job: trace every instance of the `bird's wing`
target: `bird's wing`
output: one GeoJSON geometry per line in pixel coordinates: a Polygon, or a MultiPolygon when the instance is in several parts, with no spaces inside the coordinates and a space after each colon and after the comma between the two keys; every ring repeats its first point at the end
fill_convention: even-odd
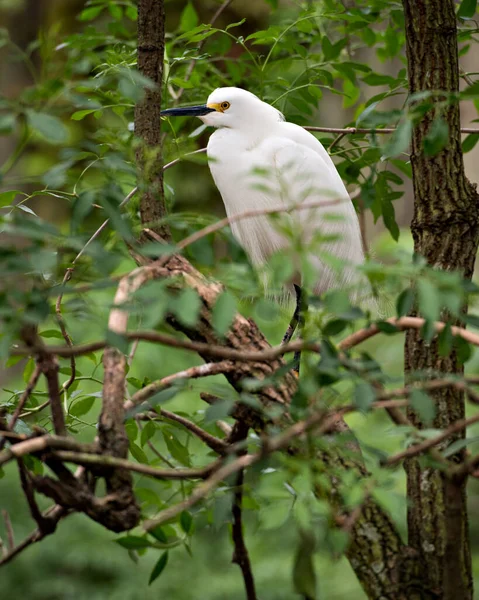
{"type": "Polygon", "coordinates": [[[321,144],[312,136],[300,128],[298,132],[292,124],[283,123],[279,129],[282,134],[266,139],[263,145],[263,153],[270,156],[276,171],[277,193],[281,198],[281,203],[285,206],[314,204],[315,208],[292,211],[292,219],[303,242],[309,245],[319,234],[326,240],[318,246],[313,245],[310,256],[315,270],[321,274],[314,288],[319,293],[333,286],[352,281],[355,277],[353,268],[344,267],[339,275],[325,266],[324,259],[325,252],[350,264],[360,264],[364,259],[359,224],[354,207],[333,162],[321,144]],[[317,255],[323,253],[322,262],[317,255]]]}

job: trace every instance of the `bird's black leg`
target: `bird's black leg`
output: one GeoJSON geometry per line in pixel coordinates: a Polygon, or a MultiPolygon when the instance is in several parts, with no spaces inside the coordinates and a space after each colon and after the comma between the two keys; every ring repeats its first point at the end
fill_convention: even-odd
{"type": "MultiPolygon", "coordinates": [[[[291,339],[298,325],[302,329],[304,325],[305,319],[304,315],[307,308],[307,304],[304,300],[304,296],[300,286],[294,284],[294,287],[296,295],[296,306],[289,325],[282,340],[282,345],[287,344],[291,339]]],[[[301,352],[299,351],[294,354],[294,371],[299,375],[301,352]]]]}
{"type": "Polygon", "coordinates": [[[282,345],[289,343],[295,331],[300,319],[301,303],[301,294],[302,296],[301,288],[294,283],[294,287],[296,296],[296,306],[293,315],[286,331],[283,337],[282,341],[282,345]]]}

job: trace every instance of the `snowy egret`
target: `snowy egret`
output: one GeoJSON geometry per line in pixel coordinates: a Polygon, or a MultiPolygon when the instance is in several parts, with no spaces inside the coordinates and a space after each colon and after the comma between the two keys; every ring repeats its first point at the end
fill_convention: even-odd
{"type": "MultiPolygon", "coordinates": [[[[173,108],[162,111],[161,116],[197,116],[206,124],[218,128],[209,138],[207,152],[210,171],[222,197],[228,218],[252,210],[287,210],[293,225],[307,248],[320,232],[323,240],[320,253],[308,253],[308,260],[315,274],[311,292],[319,295],[329,289],[348,286],[357,281],[355,266],[364,261],[360,229],[356,212],[332,159],[319,141],[302,127],[285,121],[283,115],[275,108],[248,91],[233,87],[214,89],[205,105],[173,108]],[[327,255],[343,260],[343,265],[339,270],[332,267],[327,255]],[[310,204],[315,207],[305,209],[310,204]]],[[[231,222],[232,231],[255,265],[265,265],[272,254],[291,245],[291,238],[278,229],[267,215],[259,215],[231,222]]],[[[301,267],[298,267],[288,286],[288,291],[296,290],[296,311],[283,341],[289,341],[301,316],[301,267]]]]}

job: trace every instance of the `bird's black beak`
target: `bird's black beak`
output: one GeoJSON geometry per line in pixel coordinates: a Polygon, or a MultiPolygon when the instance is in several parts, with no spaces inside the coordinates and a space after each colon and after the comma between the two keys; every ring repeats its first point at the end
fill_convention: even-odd
{"type": "Polygon", "coordinates": [[[168,109],[161,111],[160,115],[165,117],[172,116],[197,116],[195,117],[203,116],[216,110],[215,108],[211,108],[206,105],[199,105],[195,106],[174,108],[168,109]]]}

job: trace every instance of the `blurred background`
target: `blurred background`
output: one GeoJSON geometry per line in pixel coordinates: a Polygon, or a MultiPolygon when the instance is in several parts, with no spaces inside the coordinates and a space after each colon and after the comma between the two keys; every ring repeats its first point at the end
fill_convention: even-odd
{"type": "MultiPolygon", "coordinates": [[[[147,553],[134,563],[124,548],[114,543],[115,536],[81,515],[75,515],[60,523],[57,533],[27,550],[1,571],[1,588],[5,598],[19,596],[35,600],[99,599],[144,600],[156,598],[191,600],[199,598],[241,600],[244,596],[238,567],[231,563],[231,546],[227,527],[206,527],[192,537],[192,555],[181,549],[171,552],[168,567],[150,588],[147,581],[158,556],[147,553]]],[[[51,40],[51,52],[59,52],[62,38],[80,33],[86,25],[77,17],[85,6],[84,0],[0,0],[0,27],[8,32],[11,43],[0,42],[0,94],[13,102],[35,83],[34,75],[47,68],[48,57],[37,50],[39,36],[51,40]]],[[[261,600],[291,600],[297,597],[292,591],[291,572],[297,530],[288,522],[258,531],[258,519],[254,514],[247,517],[247,539],[261,600]]],[[[64,182],[54,170],[58,161],[58,149],[36,138],[29,142],[25,151],[15,156],[22,135],[19,127],[8,128],[0,118],[0,165],[9,165],[8,174],[0,183],[0,192],[14,188],[29,194],[38,189],[38,182],[49,172],[53,187],[63,188],[64,182]]],[[[165,178],[168,195],[174,189],[174,209],[223,216],[223,206],[205,163],[182,162],[168,171],[165,178]]],[[[375,225],[369,211],[366,218],[367,237],[373,256],[388,261],[397,253],[412,254],[412,243],[408,228],[413,212],[411,181],[406,179],[404,195],[395,203],[396,217],[401,233],[398,243],[393,241],[380,219],[375,225]]],[[[321,599],[365,598],[347,561],[320,551],[316,557],[321,599]]],[[[296,3],[282,0],[273,15],[272,4],[262,0],[235,0],[222,13],[217,24],[222,27],[246,19],[235,33],[246,37],[258,30],[265,30],[281,10],[292,11],[296,3]]],[[[153,369],[161,377],[191,366],[191,356],[181,351],[144,348],[140,346],[131,374],[140,380],[153,369]]],[[[0,505],[10,513],[17,541],[28,534],[34,526],[23,498],[14,468],[9,468],[0,480],[0,505]]],[[[349,421],[366,449],[371,440],[385,451],[392,452],[399,446],[395,431],[381,415],[366,418],[355,414],[349,421]]],[[[341,127],[354,121],[356,110],[325,90],[312,117],[308,117],[308,124],[341,127]]],[[[40,193],[28,202],[28,207],[44,219],[65,230],[72,215],[72,206],[62,198],[40,193]]],[[[365,346],[374,355],[381,356],[385,366],[400,380],[402,369],[402,337],[377,337],[365,346]]],[[[390,492],[387,505],[404,531],[406,510],[403,494],[405,485],[402,469],[391,472],[384,484],[390,492]]],[[[105,317],[110,296],[106,294],[98,304],[96,321],[78,319],[70,323],[75,340],[95,339],[105,317]]],[[[479,485],[472,480],[469,492],[474,570],[479,578],[479,526],[476,518],[479,508],[479,485]]],[[[362,48],[356,58],[394,76],[404,65],[404,56],[381,63],[373,49],[362,48]]],[[[0,370],[0,383],[7,399],[12,390],[22,389],[23,362],[0,370]]],[[[181,393],[172,407],[193,413],[204,411],[195,390],[181,393]]],[[[262,311],[246,307],[272,341],[278,342],[278,324],[262,311]]],[[[187,3],[181,0],[167,2],[167,31],[176,31],[187,3]]],[[[201,23],[208,23],[220,4],[209,0],[194,0],[194,7],[201,23]]],[[[465,155],[466,173],[473,182],[479,182],[479,144],[465,155]]],[[[476,106],[470,101],[462,106],[462,126],[474,125],[477,118],[476,106]]],[[[461,57],[461,69],[473,73],[478,60],[479,47],[461,57]]],[[[84,119],[71,124],[73,137],[80,140],[85,131],[95,127],[95,121],[84,119]]],[[[476,352],[466,365],[469,374],[479,373],[479,359],[476,352]]],[[[93,213],[88,217],[92,233],[104,219],[103,215],[93,213]]],[[[203,131],[193,140],[197,147],[205,146],[208,133],[203,131]]],[[[78,423],[79,430],[91,436],[94,432],[92,424],[78,423]]],[[[387,109],[399,107],[401,102],[392,97],[382,106],[387,109]]],[[[183,100],[193,101],[195,94],[188,89],[183,100]]],[[[0,536],[5,539],[4,527],[0,521],[0,536]]],[[[124,271],[129,264],[125,258],[121,265],[124,271]]],[[[230,52],[242,52],[236,45],[230,52]]],[[[134,22],[124,26],[134,30],[134,22]]],[[[78,74],[82,67],[79,55],[78,74]]],[[[123,174],[126,182],[131,173],[123,174]]]]}

